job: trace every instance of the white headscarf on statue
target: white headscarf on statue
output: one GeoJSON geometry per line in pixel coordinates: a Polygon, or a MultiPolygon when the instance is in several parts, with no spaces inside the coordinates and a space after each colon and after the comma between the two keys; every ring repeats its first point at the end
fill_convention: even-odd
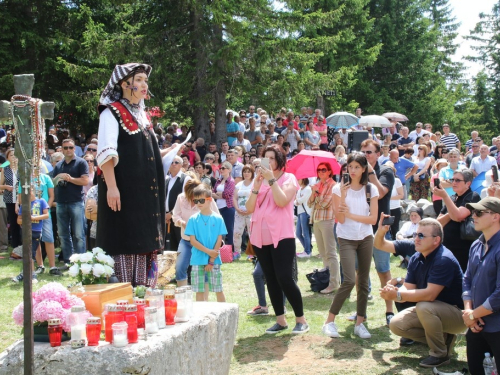
{"type": "MultiPolygon", "coordinates": [[[[120,86],[119,87],[119,82],[134,73],[135,70],[140,69],[144,70],[148,78],[152,70],[151,66],[146,64],[140,63],[129,63],[121,65],[116,65],[109,81],[103,92],[100,97],[98,108],[99,114],[105,109],[108,104],[118,101],[122,96],[122,90],[120,86]]],[[[143,99],[139,104],[142,109],[146,108],[145,107],[143,99]]]]}

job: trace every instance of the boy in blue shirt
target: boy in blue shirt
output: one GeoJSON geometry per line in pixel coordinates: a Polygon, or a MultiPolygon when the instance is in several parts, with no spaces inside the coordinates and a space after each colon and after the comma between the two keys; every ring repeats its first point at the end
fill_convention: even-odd
{"type": "MultiPolygon", "coordinates": [[[[33,261],[37,260],[36,259],[36,255],[37,251],[40,241],[42,230],[43,224],[43,220],[47,220],[49,217],[49,212],[48,214],[49,207],[47,202],[43,199],[36,199],[35,194],[35,189],[33,185],[31,188],[31,210],[32,232],[32,257],[33,261]]],[[[12,281],[18,283],[24,280],[22,271],[20,274],[12,279],[12,281]]],[[[18,224],[22,225],[22,206],[20,206],[17,220],[18,224]]],[[[38,283],[37,276],[34,272],[32,278],[32,283],[38,283]]],[[[34,262],[32,263],[33,271],[34,269],[34,262]]]]}
{"type": "Polygon", "coordinates": [[[205,283],[207,279],[210,292],[216,292],[217,302],[225,302],[225,298],[222,286],[221,260],[219,254],[219,250],[222,243],[222,236],[227,234],[227,230],[223,218],[219,215],[212,212],[210,202],[212,198],[211,192],[203,183],[194,189],[194,202],[197,206],[200,212],[191,216],[187,223],[184,234],[190,236],[190,242],[192,246],[192,253],[190,263],[192,267],[191,276],[191,280],[193,291],[196,292],[196,301],[204,301],[205,283]]]}

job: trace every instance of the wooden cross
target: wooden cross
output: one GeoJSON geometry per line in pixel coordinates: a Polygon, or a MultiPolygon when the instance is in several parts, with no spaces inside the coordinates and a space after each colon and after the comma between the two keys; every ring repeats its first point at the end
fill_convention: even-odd
{"type": "MultiPolygon", "coordinates": [[[[33,360],[34,356],[33,328],[32,309],[32,277],[31,244],[32,240],[31,221],[30,185],[31,175],[31,166],[29,161],[33,159],[33,145],[30,133],[33,131],[31,117],[30,106],[12,106],[11,102],[4,101],[0,101],[0,121],[12,120],[12,114],[17,120],[15,154],[19,160],[20,182],[24,179],[25,183],[22,187],[25,191],[22,195],[23,251],[23,265],[24,293],[23,297],[24,305],[24,375],[29,375],[34,374],[33,360]]],[[[27,74],[25,75],[14,75],[14,83],[15,95],[31,97],[34,84],[34,74],[27,74]]],[[[54,115],[54,108],[55,104],[51,102],[40,103],[40,111],[42,119],[53,119],[54,115]]],[[[13,189],[18,189],[15,185],[13,189]]]]}

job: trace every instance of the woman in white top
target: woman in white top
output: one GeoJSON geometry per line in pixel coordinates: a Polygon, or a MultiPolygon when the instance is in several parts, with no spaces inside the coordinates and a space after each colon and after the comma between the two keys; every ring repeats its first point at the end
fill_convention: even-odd
{"type": "Polygon", "coordinates": [[[384,165],[389,167],[394,170],[395,176],[395,182],[392,190],[390,204],[390,215],[395,218],[393,225],[391,225],[391,234],[392,240],[396,240],[396,234],[398,231],[401,218],[401,201],[404,197],[404,188],[401,181],[396,174],[396,170],[394,165],[391,161],[387,161],[384,165]]]}
{"type": "Polygon", "coordinates": [[[408,239],[413,239],[413,233],[417,232],[418,223],[423,219],[423,209],[418,207],[413,207],[408,210],[409,213],[410,221],[405,222],[401,227],[401,229],[397,232],[396,237],[397,240],[408,239]]]}
{"type": "Polygon", "coordinates": [[[418,154],[414,161],[418,168],[417,173],[412,176],[413,180],[410,185],[410,190],[413,200],[417,201],[422,198],[424,199],[428,199],[429,192],[430,186],[430,182],[428,172],[429,167],[432,159],[428,157],[428,150],[427,146],[423,145],[419,145],[418,150],[418,154]]]}
{"type": "Polygon", "coordinates": [[[311,187],[309,187],[309,181],[308,177],[303,179],[299,180],[300,189],[296,192],[296,198],[294,203],[297,208],[297,215],[296,236],[302,244],[304,251],[297,254],[297,257],[302,258],[309,258],[312,252],[311,241],[312,232],[309,224],[311,209],[307,204],[307,202],[312,193],[311,187]]]}
{"type": "Polygon", "coordinates": [[[337,235],[339,243],[339,252],[343,270],[344,280],[335,296],[330,308],[328,317],[323,327],[323,333],[331,337],[339,337],[338,331],[334,321],[342,306],[356,284],[356,257],[358,262],[357,277],[358,281],[357,298],[357,316],[354,334],[366,339],[371,337],[363,322],[366,311],[369,292],[369,274],[372,256],[373,240],[373,233],[372,226],[377,222],[379,192],[375,186],[368,182],[368,169],[366,156],[362,153],[356,152],[349,155],[347,162],[350,183],[345,184],[342,177],[342,183],[336,185],[333,189],[334,208],[338,222],[337,227],[337,235]]]}
{"type": "Polygon", "coordinates": [[[235,216],[233,237],[234,253],[236,257],[240,256],[241,250],[242,237],[245,227],[247,230],[250,237],[251,216],[246,209],[246,203],[251,193],[253,186],[254,173],[255,171],[253,166],[247,164],[242,169],[242,174],[243,180],[236,184],[233,196],[233,204],[236,212],[235,216]]]}

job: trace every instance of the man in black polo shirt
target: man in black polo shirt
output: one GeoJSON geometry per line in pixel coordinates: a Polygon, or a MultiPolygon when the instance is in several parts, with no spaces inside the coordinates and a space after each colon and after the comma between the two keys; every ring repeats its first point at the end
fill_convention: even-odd
{"type": "MultiPolygon", "coordinates": [[[[380,296],[386,300],[401,302],[415,302],[416,306],[407,308],[394,316],[391,321],[389,327],[394,334],[427,344],[430,348],[429,355],[418,364],[423,367],[435,367],[449,363],[456,338],[456,334],[463,332],[466,328],[462,318],[463,301],[461,297],[463,275],[459,263],[451,252],[442,245],[443,235],[443,229],[440,223],[435,219],[427,218],[419,222],[414,238],[415,254],[410,258],[404,283],[399,289],[391,284],[386,285],[380,292],[380,296]]],[[[387,241],[380,233],[377,237],[378,246],[387,250],[392,247],[396,253],[408,252],[412,246],[411,242],[405,241],[387,241]]],[[[389,226],[382,227],[382,219],[388,215],[382,215],[379,224],[379,230],[387,231],[389,226]]]]}
{"type": "Polygon", "coordinates": [[[88,184],[89,175],[88,164],[84,159],[75,155],[75,145],[73,139],[64,139],[62,144],[64,159],[57,163],[53,170],[55,191],[55,200],[57,204],[57,224],[65,265],[61,270],[66,270],[68,266],[70,256],[74,253],[85,253],[85,237],[84,196],[83,187],[88,184]],[[73,237],[70,235],[73,231],[73,237]]]}

